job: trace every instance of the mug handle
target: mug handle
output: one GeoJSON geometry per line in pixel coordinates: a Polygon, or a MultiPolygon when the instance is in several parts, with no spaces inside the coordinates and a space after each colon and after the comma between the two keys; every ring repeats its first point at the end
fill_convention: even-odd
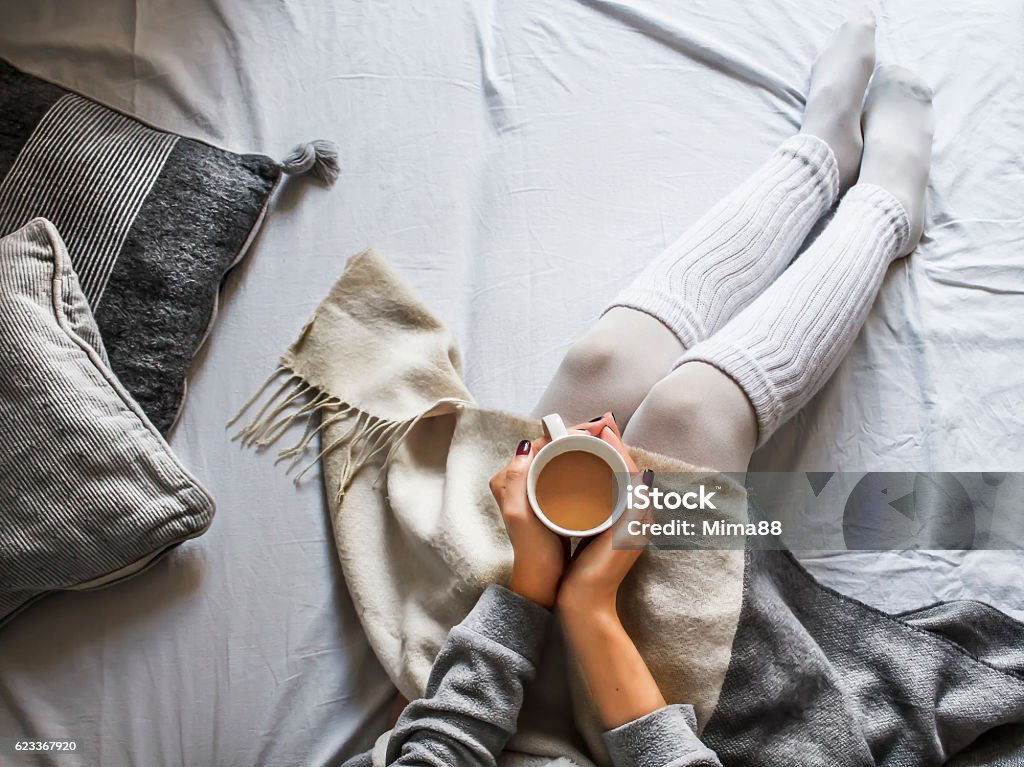
{"type": "Polygon", "coordinates": [[[544,430],[548,437],[553,441],[569,436],[568,432],[561,417],[557,414],[553,413],[545,416],[541,419],[544,430]]]}

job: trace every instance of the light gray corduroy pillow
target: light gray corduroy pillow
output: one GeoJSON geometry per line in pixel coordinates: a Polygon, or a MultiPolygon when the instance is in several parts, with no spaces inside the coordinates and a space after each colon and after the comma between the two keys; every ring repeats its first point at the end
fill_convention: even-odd
{"type": "Polygon", "coordinates": [[[206,531],[213,517],[214,499],[180,463],[160,435],[111,372],[97,327],[59,234],[49,220],[37,219],[0,240],[0,625],[37,597],[56,590],[99,587],[140,571],[173,546],[206,531]]]}

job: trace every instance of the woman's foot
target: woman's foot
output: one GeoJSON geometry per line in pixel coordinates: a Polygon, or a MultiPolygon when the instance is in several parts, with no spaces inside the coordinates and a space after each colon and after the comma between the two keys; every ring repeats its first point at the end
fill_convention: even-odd
{"type": "Polygon", "coordinates": [[[840,189],[844,190],[855,182],[860,165],[863,142],[861,130],[861,112],[865,94],[875,63],[875,18],[871,13],[864,13],[850,18],[835,31],[813,65],[810,90],[800,132],[820,138],[831,147],[838,166],[840,189]]]}
{"type": "Polygon", "coordinates": [[[910,234],[905,255],[915,248],[923,232],[926,190],[930,164],[934,123],[931,89],[908,69],[893,65],[883,65],[878,68],[873,77],[864,110],[863,125],[865,144],[858,183],[874,184],[891,193],[903,205],[909,220],[910,234]]]}

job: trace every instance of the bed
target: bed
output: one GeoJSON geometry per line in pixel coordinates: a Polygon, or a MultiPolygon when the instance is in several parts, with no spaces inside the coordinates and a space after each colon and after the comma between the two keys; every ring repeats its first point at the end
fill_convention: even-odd
{"type": "MultiPolygon", "coordinates": [[[[393,689],[365,643],[336,562],[316,472],[297,486],[264,454],[239,449],[225,423],[268,374],[351,255],[373,243],[458,335],[468,387],[483,404],[526,412],[567,348],[629,277],[796,128],[814,52],[856,2],[822,6],[807,1],[658,3],[653,0],[548,0],[421,3],[390,1],[245,3],[240,0],[38,2],[4,4],[0,57],[165,128],[233,149],[281,156],[297,141],[324,136],[338,142],[344,173],[333,190],[292,181],[279,192],[249,257],[228,279],[212,336],[195,361],[187,404],[171,444],[218,499],[213,528],[129,582],[105,590],[49,597],[0,632],[0,763],[79,765],[316,765],[338,763],[382,731],[393,689]],[[31,757],[13,751],[15,740],[76,740],[76,751],[31,757]]],[[[1024,9],[1010,1],[921,4],[905,0],[879,6],[879,57],[916,67],[936,89],[937,128],[927,234],[917,255],[891,273],[855,349],[820,396],[754,457],[761,470],[1013,471],[1018,466],[1024,430],[1023,268],[1024,9]]],[[[895,612],[949,598],[978,598],[1024,618],[1020,551],[804,553],[809,569],[843,592],[895,612]]]]}

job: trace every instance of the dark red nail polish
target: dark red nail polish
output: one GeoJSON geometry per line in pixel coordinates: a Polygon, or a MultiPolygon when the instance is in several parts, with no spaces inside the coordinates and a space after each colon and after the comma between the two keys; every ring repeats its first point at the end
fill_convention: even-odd
{"type": "Polygon", "coordinates": [[[591,419],[590,418],[589,423],[594,423],[602,420],[604,416],[603,415],[591,419]]]}
{"type": "Polygon", "coordinates": [[[617,424],[617,420],[614,413],[610,411],[611,420],[617,424]]]}
{"type": "Polygon", "coordinates": [[[528,455],[531,451],[531,441],[524,439],[518,445],[516,451],[516,455],[519,456],[528,455]]]}
{"type": "Polygon", "coordinates": [[[644,469],[642,476],[642,480],[643,484],[650,488],[653,484],[654,472],[650,469],[644,469]]]}

